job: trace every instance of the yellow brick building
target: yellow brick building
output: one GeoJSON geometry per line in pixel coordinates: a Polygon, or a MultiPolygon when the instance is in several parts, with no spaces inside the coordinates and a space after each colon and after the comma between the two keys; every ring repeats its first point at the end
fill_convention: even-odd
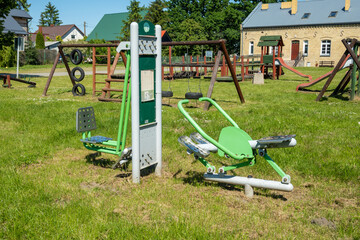
{"type": "Polygon", "coordinates": [[[298,63],[298,66],[318,66],[320,62],[331,61],[337,62],[345,50],[341,40],[345,38],[356,38],[360,40],[360,0],[320,0],[300,1],[294,0],[291,2],[287,2],[267,4],[260,3],[244,21],[241,28],[241,55],[255,55],[260,54],[260,49],[257,45],[261,36],[272,35],[281,35],[285,46],[283,48],[283,59],[290,64],[298,63]]]}

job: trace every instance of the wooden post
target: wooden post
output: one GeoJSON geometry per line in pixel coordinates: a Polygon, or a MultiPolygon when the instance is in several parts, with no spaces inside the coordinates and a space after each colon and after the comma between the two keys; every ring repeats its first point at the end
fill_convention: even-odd
{"type": "MultiPolygon", "coordinates": [[[[205,66],[206,64],[206,55],[203,56],[203,62],[205,66]]],[[[204,74],[206,77],[207,73],[207,67],[204,67],[204,74]]]]}
{"type": "Polygon", "coordinates": [[[233,63],[234,67],[233,65],[235,73],[236,73],[236,62],[237,58],[235,54],[234,53],[233,59],[233,63]]]}
{"type": "MultiPolygon", "coordinates": [[[[350,49],[350,51],[347,48],[346,50],[335,67],[321,91],[318,96],[317,95],[316,101],[319,101],[323,96],[328,87],[333,79],[337,73],[341,68],[342,64],[345,60],[347,56],[350,53],[351,55],[352,49],[350,48],[355,47],[354,46],[356,42],[356,39],[352,39],[352,40],[349,46],[345,40],[344,38],[342,41],[346,48],[349,47],[350,49]]],[[[355,60],[353,57],[354,62],[358,61],[357,60],[357,58],[355,55],[355,60]]]]}
{"type": "Polygon", "coordinates": [[[49,75],[48,79],[43,92],[42,96],[46,96],[47,92],[51,82],[53,76],[58,62],[60,57],[60,52],[58,52],[54,61],[54,63],[49,75]]]}
{"type": "Polygon", "coordinates": [[[222,77],[226,75],[225,72],[225,67],[226,69],[225,62],[225,56],[223,56],[222,59],[221,71],[221,75],[222,77]]]}
{"type": "Polygon", "coordinates": [[[92,67],[93,77],[92,86],[93,88],[92,91],[94,97],[96,94],[96,68],[95,64],[96,66],[96,56],[95,58],[96,52],[96,48],[94,47],[92,47],[93,52],[92,55],[92,67]]]}
{"type": "Polygon", "coordinates": [[[170,72],[170,77],[173,78],[173,67],[171,65],[172,52],[172,48],[173,47],[169,46],[169,58],[170,72]]]}
{"type": "Polygon", "coordinates": [[[247,70],[245,71],[247,76],[249,73],[249,57],[247,60],[247,65],[245,69],[247,70]]]}
{"type": "Polygon", "coordinates": [[[12,88],[11,87],[10,75],[7,75],[7,82],[8,88],[12,88]]]}
{"type": "MultiPolygon", "coordinates": [[[[213,91],[214,86],[217,76],[217,71],[219,67],[221,54],[221,50],[218,50],[217,56],[215,58],[215,63],[214,65],[211,79],[208,91],[206,96],[210,99],[213,91]]],[[[210,103],[206,101],[204,104],[204,105],[203,109],[207,111],[209,109],[210,105],[210,103]]]]}
{"type": "Polygon", "coordinates": [[[264,65],[263,58],[264,52],[264,48],[265,47],[261,46],[261,56],[260,61],[261,67],[261,71],[263,74],[264,76],[264,65]]]}
{"type": "Polygon", "coordinates": [[[198,68],[199,62],[199,56],[197,56],[197,63],[196,72],[196,76],[200,76],[199,71],[199,66],[198,68]]]}
{"type": "Polygon", "coordinates": [[[186,57],[182,56],[182,60],[183,66],[182,67],[182,71],[185,71],[185,65],[184,67],[185,62],[185,58],[186,57]]]}
{"type": "Polygon", "coordinates": [[[192,72],[193,71],[192,62],[192,56],[190,56],[190,71],[192,72]]]}
{"type": "Polygon", "coordinates": [[[109,46],[107,49],[107,78],[111,79],[109,78],[111,78],[110,70],[111,62],[111,50],[109,46]]]}
{"type": "Polygon", "coordinates": [[[244,70],[245,72],[244,65],[244,57],[242,54],[241,59],[241,75],[242,81],[245,81],[245,73],[244,70]]]}
{"type": "Polygon", "coordinates": [[[243,96],[237,79],[236,74],[232,66],[231,61],[226,48],[225,41],[221,41],[221,49],[223,52],[223,53],[225,56],[227,64],[230,66],[230,69],[234,84],[236,88],[238,95],[240,99],[241,103],[245,103],[244,97],[243,96]]]}
{"type": "Polygon", "coordinates": [[[276,71],[275,58],[275,48],[276,47],[272,46],[273,52],[272,64],[273,63],[272,65],[274,66],[272,66],[273,70],[273,80],[275,80],[276,71]]]}

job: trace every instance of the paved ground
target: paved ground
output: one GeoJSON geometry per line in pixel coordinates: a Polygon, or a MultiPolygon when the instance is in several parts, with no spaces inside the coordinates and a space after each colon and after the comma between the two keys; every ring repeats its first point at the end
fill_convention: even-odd
{"type": "MultiPolygon", "coordinates": [[[[19,78],[24,78],[24,76],[32,78],[35,77],[48,77],[50,73],[50,70],[49,72],[35,73],[28,73],[30,74],[21,73],[19,74],[19,78]]],[[[67,76],[68,74],[66,70],[67,69],[56,69],[54,73],[54,76],[67,76]]],[[[115,70],[115,74],[124,74],[125,72],[125,70],[115,70]]],[[[86,72],[85,70],[85,75],[87,75],[88,76],[93,74],[91,70],[87,70],[86,72]]],[[[1,73],[1,75],[11,75],[12,77],[16,77],[16,74],[12,73],[11,74],[5,73],[1,73]]],[[[100,70],[96,72],[99,73],[107,73],[107,71],[105,70],[100,70]]]]}
{"type": "MultiPolygon", "coordinates": [[[[68,75],[67,71],[64,69],[56,69],[54,75],[55,76],[64,76],[68,75]]],[[[33,75],[37,76],[48,77],[50,72],[48,73],[36,73],[26,74],[29,75],[33,75]]],[[[115,74],[124,74],[125,72],[125,70],[115,70],[115,74]]],[[[93,74],[92,71],[85,71],[85,75],[91,75],[93,74]]],[[[97,73],[107,73],[107,71],[105,70],[100,70],[102,71],[97,71],[97,73]]]]}

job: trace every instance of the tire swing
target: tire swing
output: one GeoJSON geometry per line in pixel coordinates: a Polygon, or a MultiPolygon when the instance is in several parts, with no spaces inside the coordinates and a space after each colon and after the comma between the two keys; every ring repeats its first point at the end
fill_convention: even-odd
{"type": "Polygon", "coordinates": [[[74,96],[84,96],[86,92],[86,91],[85,87],[82,84],[78,83],[80,84],[75,84],[72,89],[72,92],[74,96]]]}
{"type": "Polygon", "coordinates": [[[83,56],[82,52],[78,49],[74,49],[70,54],[70,60],[74,65],[78,65],[82,62],[83,58],[83,56]]]}
{"type": "Polygon", "coordinates": [[[167,80],[169,81],[168,90],[169,91],[162,91],[162,96],[163,98],[167,98],[169,99],[168,104],[170,107],[170,98],[173,97],[173,92],[171,88],[171,80],[167,80]]]}
{"type": "Polygon", "coordinates": [[[188,92],[186,92],[185,97],[187,99],[196,99],[196,100],[202,97],[203,97],[203,95],[201,91],[201,78],[199,78],[199,92],[191,92],[190,85],[190,77],[188,80],[188,92]]]}
{"type": "Polygon", "coordinates": [[[166,91],[162,91],[162,97],[169,97],[167,98],[173,97],[173,92],[171,88],[171,83],[170,85],[171,81],[172,80],[167,80],[169,81],[168,90],[166,91]]]}
{"type": "Polygon", "coordinates": [[[70,74],[70,75],[73,81],[74,80],[75,82],[79,82],[83,80],[85,76],[85,73],[83,69],[79,67],[74,67],[76,68],[73,68],[70,74]],[[76,72],[78,71],[80,72],[80,76],[78,77],[76,77],[76,72]]]}

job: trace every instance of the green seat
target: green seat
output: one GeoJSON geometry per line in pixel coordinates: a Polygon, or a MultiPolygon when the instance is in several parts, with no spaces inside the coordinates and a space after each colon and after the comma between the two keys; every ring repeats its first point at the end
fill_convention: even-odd
{"type": "MultiPolygon", "coordinates": [[[[249,159],[254,158],[253,151],[248,141],[253,139],[247,134],[247,133],[239,128],[237,128],[233,126],[229,126],[222,129],[219,137],[219,143],[238,156],[242,156],[243,158],[247,158],[249,159]]],[[[221,150],[219,149],[218,151],[218,155],[222,157],[227,153],[225,153],[221,150]]]]}

